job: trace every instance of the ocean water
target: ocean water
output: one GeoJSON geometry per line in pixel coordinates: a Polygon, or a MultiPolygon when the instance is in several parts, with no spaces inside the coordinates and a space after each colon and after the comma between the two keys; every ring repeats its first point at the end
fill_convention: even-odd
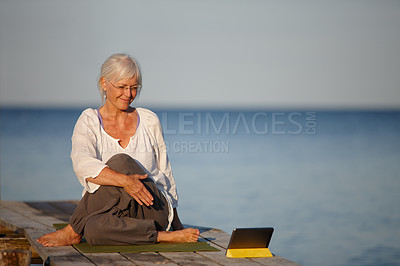
{"type": "MultiPolygon", "coordinates": [[[[322,111],[262,110],[258,111],[172,110],[155,110],[161,120],[170,158],[180,197],[179,214],[184,223],[219,228],[229,233],[236,227],[249,227],[271,226],[276,229],[270,245],[272,252],[305,265],[400,265],[400,111],[322,111]]],[[[0,110],[0,153],[1,199],[30,201],[49,200],[79,200],[82,189],[74,175],[69,157],[73,127],[82,109],[4,109],[0,110]]]]}

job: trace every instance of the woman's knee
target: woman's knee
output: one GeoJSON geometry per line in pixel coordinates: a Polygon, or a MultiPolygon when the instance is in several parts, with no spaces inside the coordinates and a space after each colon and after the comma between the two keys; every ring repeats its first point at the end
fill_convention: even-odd
{"type": "Polygon", "coordinates": [[[128,155],[123,153],[119,153],[112,156],[106,163],[108,166],[121,165],[132,163],[134,160],[131,156],[128,155]]]}
{"type": "Polygon", "coordinates": [[[146,173],[142,166],[134,159],[128,155],[126,154],[121,153],[113,156],[105,163],[113,170],[124,174],[144,174],[146,173]]]}

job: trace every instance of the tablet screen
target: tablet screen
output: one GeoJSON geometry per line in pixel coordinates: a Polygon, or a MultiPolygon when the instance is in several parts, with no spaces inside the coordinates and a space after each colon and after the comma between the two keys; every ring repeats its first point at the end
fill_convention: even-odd
{"type": "Polygon", "coordinates": [[[229,249],[252,248],[268,248],[274,229],[270,227],[266,228],[237,228],[233,230],[228,248],[229,249]]]}

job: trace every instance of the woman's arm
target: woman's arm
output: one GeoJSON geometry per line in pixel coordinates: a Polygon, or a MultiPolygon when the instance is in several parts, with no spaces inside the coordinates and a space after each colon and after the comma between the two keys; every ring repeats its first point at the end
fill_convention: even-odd
{"type": "Polygon", "coordinates": [[[94,193],[99,187],[99,185],[87,181],[87,178],[98,176],[103,169],[108,166],[98,158],[98,146],[101,141],[101,133],[100,124],[95,110],[89,109],[85,109],[76,122],[71,140],[72,140],[71,159],[74,172],[80,182],[87,192],[94,193]]]}
{"type": "Polygon", "coordinates": [[[147,174],[143,175],[136,174],[130,175],[126,175],[115,171],[107,167],[100,172],[100,173],[97,177],[93,178],[91,177],[87,178],[87,181],[99,185],[106,185],[122,187],[125,191],[129,194],[141,205],[146,204],[144,205],[148,206],[153,204],[153,198],[150,192],[148,191],[140,180],[148,177],[147,174]]]}

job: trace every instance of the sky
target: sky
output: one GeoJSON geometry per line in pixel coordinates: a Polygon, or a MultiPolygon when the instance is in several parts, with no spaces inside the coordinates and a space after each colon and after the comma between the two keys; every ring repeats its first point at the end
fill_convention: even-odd
{"type": "Polygon", "coordinates": [[[400,1],[265,1],[245,0],[191,1],[160,1],[44,0],[0,0],[0,105],[24,107],[69,107],[100,106],[101,100],[96,85],[101,65],[110,54],[123,52],[134,56],[140,63],[143,74],[143,89],[135,105],[162,108],[275,108],[400,109],[400,1]]]}

